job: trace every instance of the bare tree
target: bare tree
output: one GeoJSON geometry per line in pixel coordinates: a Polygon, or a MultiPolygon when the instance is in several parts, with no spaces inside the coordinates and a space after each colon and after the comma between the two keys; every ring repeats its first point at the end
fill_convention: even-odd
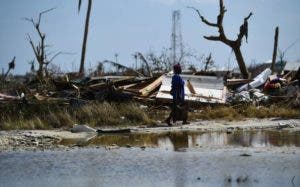
{"type": "Polygon", "coordinates": [[[300,39],[298,39],[291,44],[284,50],[282,50],[278,49],[278,55],[277,55],[279,59],[280,59],[279,64],[281,68],[282,69],[283,69],[287,62],[284,58],[285,58],[285,56],[289,49],[290,49],[296,45],[300,40],[300,39]]]}
{"type": "Polygon", "coordinates": [[[163,69],[164,71],[168,71],[172,70],[172,66],[173,64],[172,60],[169,55],[170,54],[168,54],[171,49],[167,48],[163,48],[162,50],[159,58],[160,58],[162,66],[164,67],[163,69]]]}
{"type": "MultiPolygon", "coordinates": [[[[83,41],[82,45],[82,49],[80,65],[79,73],[82,75],[84,74],[84,67],[85,61],[86,47],[88,34],[89,28],[89,23],[91,11],[92,4],[92,0],[88,0],[88,6],[86,15],[85,26],[83,41]]],[[[78,12],[80,11],[82,0],[78,0],[78,12]]]]}
{"type": "Polygon", "coordinates": [[[190,64],[187,69],[193,72],[193,73],[197,72],[197,69],[194,64],[190,64]]]}
{"type": "Polygon", "coordinates": [[[63,75],[64,73],[64,72],[59,65],[57,65],[53,63],[51,63],[47,69],[49,76],[53,77],[63,75]]]}
{"type": "Polygon", "coordinates": [[[137,54],[140,59],[143,63],[144,64],[145,64],[147,69],[148,75],[148,76],[152,77],[153,76],[151,68],[148,62],[145,57],[144,57],[142,53],[138,52],[137,54]]]}
{"type": "Polygon", "coordinates": [[[238,38],[234,40],[228,39],[224,31],[223,24],[223,20],[226,10],[224,5],[223,0],[220,0],[219,3],[220,10],[217,18],[217,22],[216,23],[208,21],[207,19],[202,16],[199,10],[193,7],[187,7],[196,11],[202,22],[209,26],[214,27],[218,29],[219,35],[217,36],[204,36],[205,39],[212,41],[218,41],[222,42],[232,48],[232,49],[234,53],[241,72],[244,78],[248,78],[249,74],[243,58],[243,56],[240,48],[241,46],[243,37],[245,37],[247,42],[248,36],[248,22],[249,18],[253,15],[251,11],[248,16],[244,18],[244,22],[240,27],[240,31],[237,37],[238,38]]]}
{"type": "Polygon", "coordinates": [[[107,63],[112,65],[113,66],[118,70],[127,70],[132,72],[138,76],[139,76],[143,77],[144,75],[136,71],[132,68],[125,66],[116,62],[111,61],[107,60],[102,61],[104,62],[99,62],[100,65],[101,63],[101,68],[103,71],[104,67],[103,68],[104,64],[108,64],[107,63]]]}
{"type": "Polygon", "coordinates": [[[181,64],[181,66],[185,67],[183,66],[188,65],[188,58],[196,56],[194,54],[194,50],[193,50],[189,48],[185,45],[182,45],[182,47],[180,55],[178,58],[177,63],[181,64]]]}
{"type": "Polygon", "coordinates": [[[3,77],[3,80],[4,82],[7,77],[10,71],[15,68],[15,61],[16,57],[14,57],[11,62],[8,63],[8,70],[7,71],[3,77]]]}
{"type": "Polygon", "coordinates": [[[35,72],[35,67],[34,63],[35,63],[34,59],[28,62],[30,66],[30,72],[33,73],[35,72]]]}
{"type": "Polygon", "coordinates": [[[104,73],[104,67],[103,63],[99,62],[97,66],[97,76],[101,75],[100,76],[104,73]]]}
{"type": "MultiPolygon", "coordinates": [[[[149,66],[153,66],[153,69],[157,71],[162,71],[166,72],[172,70],[173,62],[174,64],[174,59],[171,58],[173,57],[168,54],[172,51],[171,50],[170,48],[163,48],[161,52],[159,54],[155,54],[155,53],[150,51],[146,56],[147,59],[151,65],[149,66]]],[[[185,60],[181,55],[179,59],[181,61],[176,63],[184,63],[184,59],[185,60]]],[[[184,50],[182,50],[182,54],[186,54],[184,50]]]]}
{"type": "Polygon", "coordinates": [[[133,55],[132,53],[132,56],[135,60],[135,70],[137,70],[137,65],[138,55],[136,51],[133,55]]]}
{"type": "Polygon", "coordinates": [[[57,52],[56,54],[52,55],[49,53],[47,53],[46,48],[49,47],[45,42],[46,36],[46,34],[42,32],[40,27],[43,14],[47,13],[55,9],[56,8],[53,8],[40,12],[38,17],[36,21],[32,18],[23,18],[26,20],[32,23],[35,29],[38,34],[39,40],[37,45],[35,44],[34,43],[29,34],[27,34],[27,38],[34,52],[35,56],[36,59],[39,65],[39,69],[37,71],[37,76],[39,79],[43,79],[47,76],[48,72],[47,71],[47,66],[59,55],[63,53],[61,52],[57,52]],[[53,57],[48,57],[51,56],[53,57]]]}
{"type": "MultiPolygon", "coordinates": [[[[144,55],[142,53],[138,52],[136,53],[138,58],[143,62],[142,65],[143,66],[142,70],[146,69],[146,72],[148,72],[148,76],[151,76],[149,72],[154,71],[157,73],[167,72],[171,70],[172,70],[174,59],[172,59],[172,55],[169,55],[171,51],[170,50],[172,49],[167,48],[163,48],[161,52],[157,54],[152,51],[149,52],[144,55]]],[[[184,48],[184,45],[183,47],[180,55],[176,61],[176,63],[180,63],[183,68],[189,67],[187,66],[190,65],[191,58],[196,58],[195,52],[193,50],[184,48]]]]}
{"type": "Polygon", "coordinates": [[[212,53],[211,53],[204,59],[206,60],[202,62],[205,64],[204,71],[206,72],[208,69],[209,68],[213,66],[214,64],[214,62],[212,58],[212,53]]]}

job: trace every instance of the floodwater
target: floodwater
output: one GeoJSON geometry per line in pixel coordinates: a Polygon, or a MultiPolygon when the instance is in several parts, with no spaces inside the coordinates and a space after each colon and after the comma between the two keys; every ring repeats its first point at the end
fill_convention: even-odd
{"type": "Polygon", "coordinates": [[[226,187],[243,186],[292,186],[300,186],[300,157],[299,153],[300,141],[299,132],[276,131],[248,131],[250,132],[220,133],[193,133],[187,132],[155,134],[102,135],[88,141],[64,141],[65,144],[75,144],[86,147],[73,149],[68,151],[24,152],[18,152],[0,153],[0,186],[123,186],[147,186],[164,186],[168,187],[197,186],[222,186],[226,187]],[[121,146],[121,148],[107,150],[103,146],[114,144],[121,146]],[[146,149],[141,149],[140,146],[146,146],[146,149]],[[129,145],[134,147],[128,149],[129,145]]]}
{"type": "Polygon", "coordinates": [[[211,132],[207,133],[201,132],[178,132],[156,133],[140,133],[118,134],[104,134],[88,140],[63,140],[61,143],[65,145],[90,146],[95,146],[99,145],[103,146],[116,145],[122,147],[126,147],[130,146],[135,147],[139,147],[143,146],[169,149],[176,151],[184,151],[188,149],[206,147],[229,147],[227,146],[236,147],[278,147],[289,146],[300,147],[300,131],[292,131],[294,132],[273,130],[268,131],[264,130],[259,130],[255,131],[236,131],[231,133],[223,132],[211,132]]]}

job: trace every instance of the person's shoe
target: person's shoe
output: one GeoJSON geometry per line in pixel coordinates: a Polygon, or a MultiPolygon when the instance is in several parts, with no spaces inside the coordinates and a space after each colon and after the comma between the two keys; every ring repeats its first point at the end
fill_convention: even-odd
{"type": "Polygon", "coordinates": [[[165,124],[166,122],[168,126],[172,126],[171,122],[169,121],[171,120],[165,120],[165,124]]]}
{"type": "Polygon", "coordinates": [[[182,125],[183,124],[184,125],[189,124],[191,123],[187,121],[183,121],[182,125]]]}

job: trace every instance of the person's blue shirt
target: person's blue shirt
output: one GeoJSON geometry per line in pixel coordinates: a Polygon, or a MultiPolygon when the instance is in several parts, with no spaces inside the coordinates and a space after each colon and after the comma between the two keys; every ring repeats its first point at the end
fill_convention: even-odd
{"type": "Polygon", "coordinates": [[[181,78],[179,74],[174,74],[172,78],[172,89],[171,93],[173,97],[173,101],[178,102],[183,102],[184,100],[184,82],[182,78],[181,78]]]}

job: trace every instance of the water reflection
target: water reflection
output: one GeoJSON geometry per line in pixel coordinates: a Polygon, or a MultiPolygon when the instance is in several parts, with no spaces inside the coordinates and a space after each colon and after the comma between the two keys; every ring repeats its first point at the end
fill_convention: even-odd
{"type": "Polygon", "coordinates": [[[201,147],[220,147],[224,146],[247,147],[252,147],[293,146],[300,147],[300,131],[293,132],[281,131],[239,131],[229,134],[225,132],[212,132],[208,133],[190,132],[179,132],[157,133],[153,134],[149,133],[141,134],[143,133],[120,134],[100,135],[88,141],[77,141],[63,140],[62,144],[66,145],[75,144],[79,144],[83,146],[88,145],[97,145],[106,146],[115,144],[122,147],[129,146],[133,146],[137,147],[142,146],[163,148],[171,150],[179,151],[183,151],[188,148],[201,147]]]}

